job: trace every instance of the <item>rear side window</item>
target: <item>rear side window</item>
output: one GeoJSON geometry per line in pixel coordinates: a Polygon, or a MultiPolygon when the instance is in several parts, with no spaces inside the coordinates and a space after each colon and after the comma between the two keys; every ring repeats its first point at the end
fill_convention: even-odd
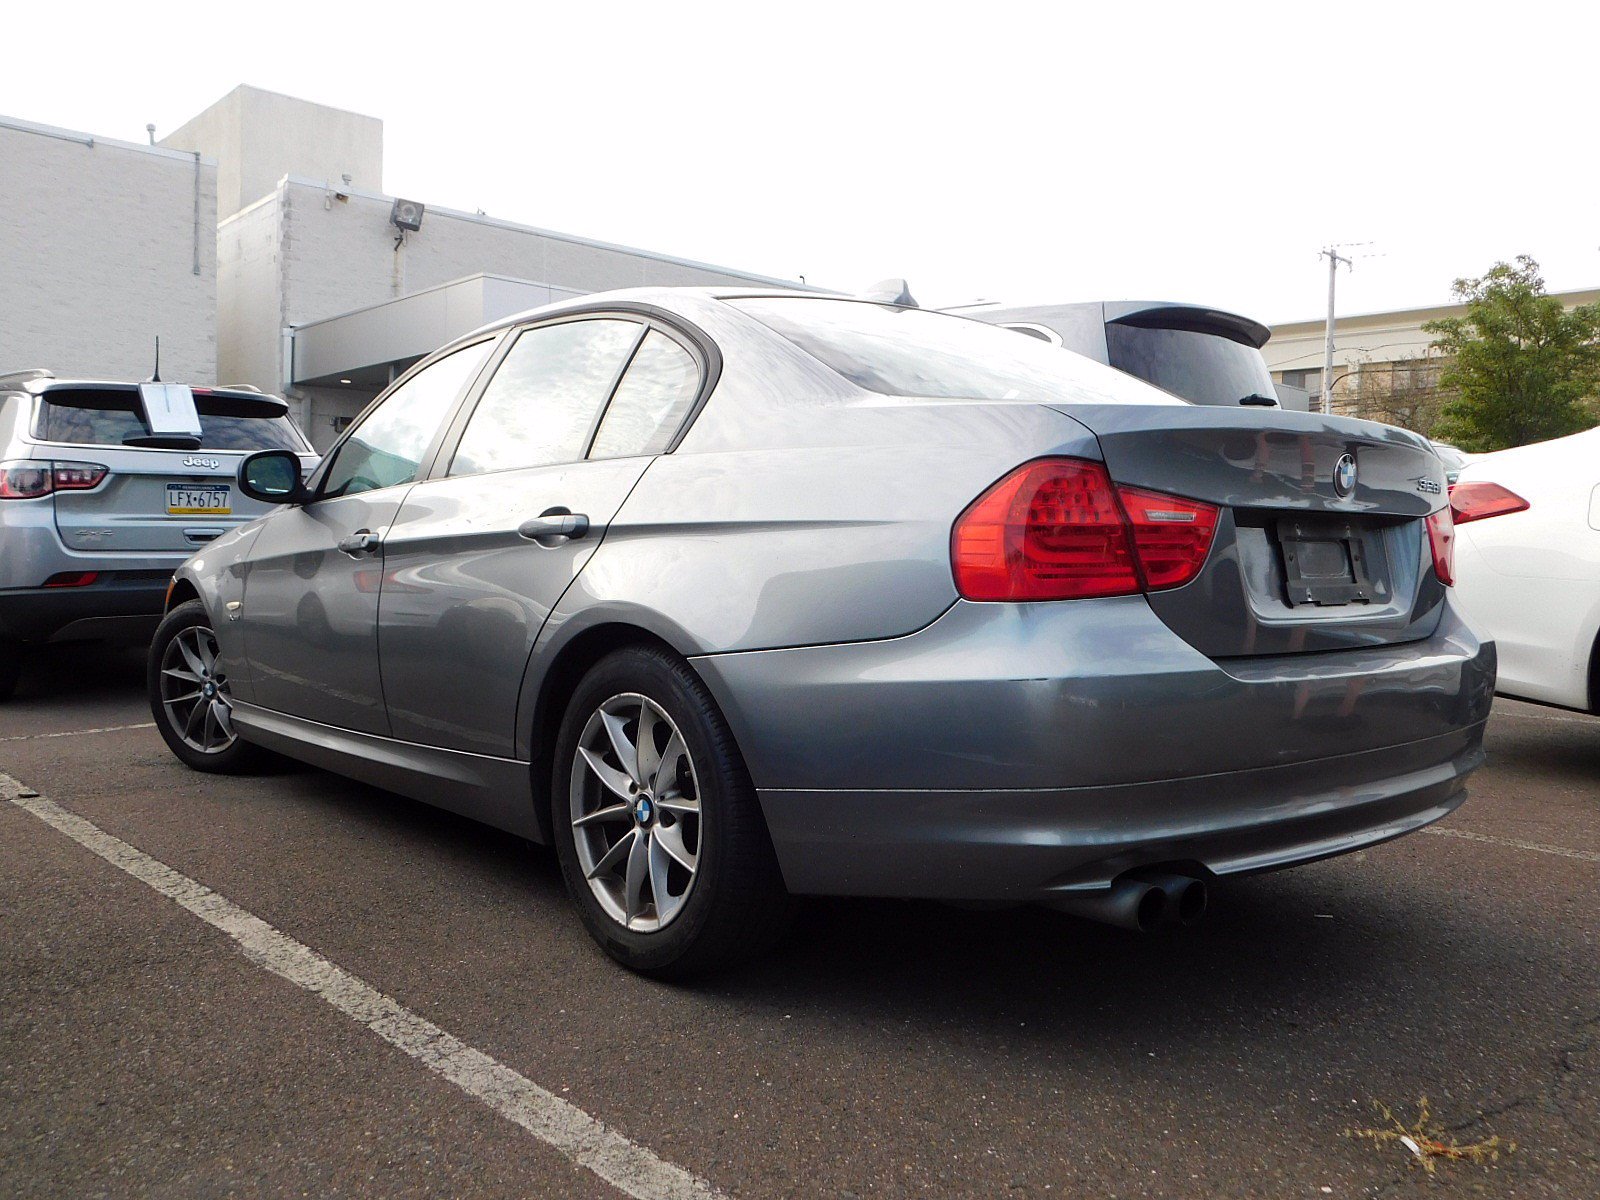
{"type": "Polygon", "coordinates": [[[1081,357],[1001,327],[939,313],[864,302],[804,297],[737,298],[729,301],[861,388],[888,395],[910,397],[1108,403],[1172,403],[1170,396],[1126,382],[1081,357]]]}
{"type": "Polygon", "coordinates": [[[448,472],[452,476],[581,461],[595,422],[643,328],[638,323],[604,318],[565,322],[522,331],[484,391],[464,431],[448,472]]]}
{"type": "MultiPolygon", "coordinates": [[[[63,392],[45,396],[37,435],[44,441],[89,445],[119,446],[150,434],[138,410],[137,393],[119,388],[101,391],[63,392]]],[[[305,450],[305,444],[286,417],[248,417],[215,413],[216,403],[197,393],[196,406],[201,418],[201,449],[249,451],[272,449],[305,450]]]]}
{"type": "Polygon", "coordinates": [[[323,497],[350,495],[408,482],[415,477],[424,455],[454,403],[485,360],[492,342],[483,340],[441,358],[410,377],[369,412],[339,446],[323,483],[323,497]]]}
{"type": "Polygon", "coordinates": [[[599,459],[660,454],[667,448],[698,393],[701,380],[699,365],[690,353],[671,338],[653,329],[641,344],[607,408],[589,457],[599,459]]]}

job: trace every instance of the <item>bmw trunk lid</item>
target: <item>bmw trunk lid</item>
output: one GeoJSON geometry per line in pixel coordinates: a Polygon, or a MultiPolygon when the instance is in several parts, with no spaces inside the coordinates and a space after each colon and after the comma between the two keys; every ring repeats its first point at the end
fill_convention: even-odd
{"type": "Polygon", "coordinates": [[[1261,656],[1390,644],[1426,638],[1439,622],[1446,589],[1435,573],[1425,518],[1446,504],[1444,466],[1422,437],[1391,426],[1322,414],[1186,405],[1062,405],[1057,408],[1094,431],[1111,477],[1119,483],[1212,503],[1222,509],[1212,549],[1201,574],[1183,587],[1148,593],[1151,606],[1169,627],[1210,657],[1261,656]]]}

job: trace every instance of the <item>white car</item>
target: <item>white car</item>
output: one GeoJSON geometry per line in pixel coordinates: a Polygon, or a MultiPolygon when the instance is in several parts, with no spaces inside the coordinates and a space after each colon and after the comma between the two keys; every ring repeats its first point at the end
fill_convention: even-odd
{"type": "Polygon", "coordinates": [[[1455,567],[1457,596],[1470,619],[1499,645],[1498,692],[1518,698],[1590,712],[1600,711],[1600,427],[1596,430],[1481,456],[1463,468],[1450,494],[1456,530],[1455,567]]]}

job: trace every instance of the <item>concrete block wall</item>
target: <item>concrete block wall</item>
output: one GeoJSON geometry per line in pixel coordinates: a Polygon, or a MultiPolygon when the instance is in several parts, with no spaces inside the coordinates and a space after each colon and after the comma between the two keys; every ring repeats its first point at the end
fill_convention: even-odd
{"type": "Polygon", "coordinates": [[[0,118],[0,371],[40,366],[64,376],[141,379],[151,374],[155,336],[160,335],[163,379],[206,384],[217,382],[216,165],[193,156],[0,118]]]}

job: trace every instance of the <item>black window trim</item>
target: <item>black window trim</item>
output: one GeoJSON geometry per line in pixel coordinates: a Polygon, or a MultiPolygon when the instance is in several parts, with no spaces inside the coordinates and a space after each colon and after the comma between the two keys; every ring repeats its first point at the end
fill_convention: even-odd
{"type": "MultiPolygon", "coordinates": [[[[504,341],[490,357],[455,412],[427,470],[417,479],[467,478],[472,476],[449,476],[448,471],[464,431],[484,393],[517,338],[537,328],[583,320],[616,319],[639,325],[641,329],[619,368],[593,420],[584,444],[582,457],[557,466],[588,462],[595,439],[619,387],[649,332],[655,330],[672,339],[695,360],[701,375],[698,391],[662,454],[672,454],[685,437],[720,379],[722,360],[714,342],[697,327],[656,305],[632,302],[619,302],[566,311],[537,320],[507,324],[494,330],[504,341]]],[[[528,469],[513,467],[502,470],[528,469]]]]}

